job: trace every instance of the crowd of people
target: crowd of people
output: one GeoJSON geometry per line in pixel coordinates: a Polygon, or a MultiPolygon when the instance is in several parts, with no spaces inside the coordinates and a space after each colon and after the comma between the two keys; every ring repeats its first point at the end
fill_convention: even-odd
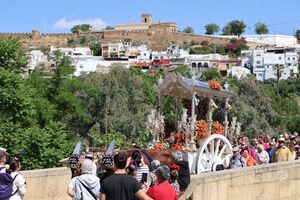
{"type": "MultiPolygon", "coordinates": [[[[149,166],[145,164],[143,153],[137,149],[128,157],[124,154],[116,154],[113,159],[115,169],[114,174],[103,180],[98,180],[96,176],[92,173],[92,162],[85,160],[82,165],[82,175],[72,179],[68,189],[68,194],[75,199],[98,199],[102,200],[111,199],[134,199],[147,199],[172,200],[177,199],[186,189],[190,182],[189,162],[183,159],[183,155],[181,151],[176,151],[171,154],[175,161],[169,165],[161,165],[160,160],[153,160],[149,166]],[[91,181],[89,183],[83,182],[87,180],[91,181]],[[86,169],[89,164],[89,170],[86,169]],[[80,185],[75,187],[76,183],[80,185]]],[[[277,139],[266,135],[262,135],[249,141],[248,137],[243,135],[236,140],[232,141],[233,149],[233,154],[229,162],[228,169],[232,169],[272,163],[289,161],[299,159],[300,155],[299,145],[300,145],[299,134],[295,133],[291,135],[287,134],[282,135],[277,139]]]]}
{"type": "Polygon", "coordinates": [[[261,165],[269,163],[286,162],[284,161],[299,160],[300,158],[300,139],[299,134],[295,132],[296,133],[290,135],[286,133],[282,135],[277,139],[274,137],[272,138],[268,135],[261,135],[252,139],[251,144],[247,136],[241,136],[236,140],[233,141],[233,155],[230,161],[229,165],[229,169],[231,169],[250,166],[261,165]]]}
{"type": "MultiPolygon", "coordinates": [[[[184,153],[175,150],[172,154],[173,162],[168,165],[162,165],[160,160],[151,160],[143,154],[142,150],[137,149],[132,152],[130,156],[122,153],[114,155],[112,159],[113,167],[113,174],[104,179],[99,178],[97,168],[95,162],[93,153],[86,153],[80,164],[79,172],[71,179],[66,193],[75,200],[85,199],[116,200],[133,200],[137,199],[148,200],[177,200],[179,196],[183,194],[190,182],[189,162],[184,159],[184,153]],[[145,159],[147,159],[149,164],[146,164],[145,159]]],[[[233,153],[228,165],[227,169],[232,169],[244,167],[296,160],[300,159],[300,138],[297,132],[293,134],[284,134],[277,138],[272,138],[267,135],[263,135],[256,137],[249,141],[248,137],[243,135],[232,142],[232,149],[233,153]]],[[[1,187],[0,194],[0,199],[7,200],[23,200],[26,192],[26,183],[24,178],[19,172],[21,168],[21,158],[14,156],[10,156],[4,148],[0,147],[0,183],[1,187]],[[6,181],[7,187],[3,187],[6,181]]]]}
{"type": "Polygon", "coordinates": [[[124,154],[120,153],[113,156],[114,173],[103,180],[100,180],[93,172],[93,166],[94,162],[86,156],[84,160],[81,163],[81,175],[72,178],[68,187],[67,194],[75,200],[83,199],[118,200],[133,200],[137,199],[148,200],[177,200],[180,195],[186,190],[190,182],[190,175],[188,162],[184,161],[182,153],[178,151],[173,153],[174,162],[168,166],[166,165],[161,165],[160,160],[152,160],[149,167],[144,161],[144,157],[141,151],[136,150],[132,152],[131,157],[128,157],[124,154]]]}

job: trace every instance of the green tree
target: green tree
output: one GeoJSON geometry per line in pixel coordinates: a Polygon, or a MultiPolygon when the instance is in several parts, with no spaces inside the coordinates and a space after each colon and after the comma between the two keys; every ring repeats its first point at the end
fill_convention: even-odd
{"type": "Polygon", "coordinates": [[[80,37],[79,42],[79,43],[81,46],[85,46],[87,42],[87,38],[84,36],[82,37],[80,37]]]}
{"type": "Polygon", "coordinates": [[[189,26],[183,29],[183,31],[184,33],[193,34],[195,33],[193,28],[189,26]]]}
{"type": "Polygon", "coordinates": [[[105,30],[113,30],[115,28],[111,26],[106,26],[105,30]]]}
{"type": "Polygon", "coordinates": [[[272,105],[272,102],[270,97],[266,95],[259,83],[258,84],[253,76],[249,78],[240,79],[237,90],[235,90],[236,98],[233,99],[233,107],[230,117],[235,115],[238,119],[238,121],[242,123],[242,132],[251,137],[256,136],[259,134],[268,134],[272,135],[277,136],[278,130],[276,126],[278,123],[278,119],[277,114],[272,105]]]}
{"type": "Polygon", "coordinates": [[[223,31],[222,29],[224,35],[236,35],[240,36],[245,31],[246,25],[243,21],[237,20],[233,20],[229,22],[223,29],[223,31]]]}
{"type": "Polygon", "coordinates": [[[76,42],[75,39],[71,38],[67,40],[67,43],[69,47],[72,47],[76,46],[76,42]]]}
{"type": "Polygon", "coordinates": [[[204,71],[203,71],[202,75],[203,79],[204,80],[206,81],[211,80],[213,79],[218,81],[219,82],[221,81],[222,77],[220,73],[217,69],[208,69],[204,71]]]}
{"type": "Polygon", "coordinates": [[[210,35],[212,35],[220,31],[220,29],[218,25],[214,23],[211,23],[204,26],[204,27],[206,31],[205,34],[210,35]]]}
{"type": "Polygon", "coordinates": [[[30,94],[32,90],[27,86],[24,83],[22,79],[20,74],[17,74],[13,72],[0,68],[0,111],[1,115],[0,116],[0,123],[3,121],[9,121],[23,125],[27,126],[33,123],[35,114],[34,106],[31,100],[30,94]]]}
{"type": "Polygon", "coordinates": [[[116,66],[105,76],[101,85],[101,91],[100,95],[101,99],[100,104],[100,110],[101,115],[100,118],[102,130],[103,133],[107,133],[110,128],[117,132],[125,134],[128,139],[134,138],[138,135],[139,131],[144,130],[145,126],[145,118],[147,113],[148,107],[145,101],[143,89],[143,83],[142,79],[138,77],[133,75],[130,70],[125,69],[119,66],[116,66]]]}
{"type": "Polygon", "coordinates": [[[176,72],[185,77],[187,77],[191,78],[192,75],[191,74],[188,66],[186,65],[182,65],[175,68],[175,70],[176,72]]]}
{"type": "Polygon", "coordinates": [[[87,24],[79,24],[81,25],[76,25],[72,27],[71,32],[74,33],[86,32],[91,31],[89,30],[93,27],[91,25],[87,24]]]}
{"type": "Polygon", "coordinates": [[[101,56],[102,54],[102,44],[100,42],[97,42],[93,43],[90,47],[90,48],[93,52],[93,55],[96,56],[101,56]]]}
{"type": "Polygon", "coordinates": [[[7,148],[11,152],[16,153],[20,153],[24,156],[24,160],[22,164],[24,169],[41,168],[59,166],[58,160],[65,158],[70,151],[69,146],[73,143],[67,137],[68,133],[64,124],[55,122],[55,106],[44,97],[47,96],[47,92],[48,84],[52,82],[42,79],[38,79],[36,73],[34,78],[22,79],[21,75],[4,69],[0,69],[0,114],[0,136],[3,140],[0,140],[0,146],[7,148]]]}
{"type": "Polygon", "coordinates": [[[285,67],[281,64],[276,64],[273,68],[275,72],[276,77],[277,89],[277,94],[279,94],[279,82],[283,72],[284,68],[285,67]]]}
{"type": "Polygon", "coordinates": [[[22,69],[26,68],[26,67],[28,63],[28,59],[25,54],[24,50],[19,40],[15,38],[0,38],[0,68],[7,69],[11,71],[14,71],[21,72],[22,69]]]}
{"type": "Polygon", "coordinates": [[[264,34],[268,34],[269,32],[267,24],[263,23],[264,22],[259,22],[255,24],[255,33],[257,34],[261,34],[259,35],[264,34]]]}

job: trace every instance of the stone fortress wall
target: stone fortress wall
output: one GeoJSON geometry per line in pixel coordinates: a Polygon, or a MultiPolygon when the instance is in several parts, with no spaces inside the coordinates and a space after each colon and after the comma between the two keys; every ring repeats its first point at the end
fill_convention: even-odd
{"type": "MultiPolygon", "coordinates": [[[[300,182],[300,161],[293,161],[289,162],[265,165],[264,165],[233,170],[228,170],[197,175],[193,175],[191,183],[184,195],[179,200],[185,200],[192,196],[192,200],[200,200],[204,199],[215,200],[289,200],[298,200],[300,196],[300,192],[299,188],[300,182]]],[[[67,200],[71,199],[66,193],[71,174],[70,170],[65,167],[60,168],[23,171],[21,172],[25,179],[26,179],[28,192],[26,195],[26,199],[31,200],[67,200]]]]}
{"type": "Polygon", "coordinates": [[[186,41],[194,41],[200,43],[205,40],[209,41],[209,43],[222,44],[226,44],[231,38],[224,38],[215,36],[188,34],[180,32],[174,32],[170,31],[169,27],[162,24],[161,26],[153,26],[153,28],[145,30],[133,30],[129,31],[125,30],[109,30],[93,32],[89,32],[76,34],[42,34],[36,30],[33,30],[32,33],[0,33],[0,37],[9,37],[20,38],[21,42],[27,47],[35,46],[40,47],[58,46],[62,47],[66,47],[68,44],[68,39],[77,39],[88,36],[93,37],[98,40],[105,42],[117,42],[122,41],[125,39],[130,39],[134,41],[142,41],[147,43],[150,49],[157,50],[165,50],[172,42],[181,45],[186,41]]]}

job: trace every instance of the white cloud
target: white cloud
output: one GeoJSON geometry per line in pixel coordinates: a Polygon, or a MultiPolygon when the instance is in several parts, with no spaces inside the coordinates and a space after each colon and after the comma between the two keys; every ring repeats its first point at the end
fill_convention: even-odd
{"type": "Polygon", "coordinates": [[[106,27],[106,23],[101,19],[100,18],[96,18],[92,19],[92,18],[81,20],[80,19],[74,20],[68,20],[65,18],[61,18],[54,23],[53,28],[56,29],[70,29],[74,26],[80,24],[90,24],[93,28],[94,29],[101,29],[106,27]]]}

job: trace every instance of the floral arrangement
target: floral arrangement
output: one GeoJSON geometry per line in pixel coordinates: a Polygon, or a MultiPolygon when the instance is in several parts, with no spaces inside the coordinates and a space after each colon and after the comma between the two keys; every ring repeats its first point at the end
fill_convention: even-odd
{"type": "Polygon", "coordinates": [[[209,133],[209,128],[208,123],[204,120],[199,120],[201,121],[197,121],[196,126],[196,138],[199,139],[203,139],[207,137],[208,137],[209,133]]]}
{"type": "Polygon", "coordinates": [[[162,151],[163,149],[163,144],[162,143],[158,143],[154,145],[155,152],[156,151],[162,151]]]}
{"type": "Polygon", "coordinates": [[[219,134],[224,135],[225,130],[223,125],[221,123],[217,122],[213,122],[212,127],[212,133],[215,134],[219,134]]]}
{"type": "Polygon", "coordinates": [[[158,151],[162,151],[170,148],[170,145],[166,142],[164,143],[158,143],[154,145],[154,150],[158,151]]]}
{"type": "Polygon", "coordinates": [[[209,87],[210,88],[216,90],[222,90],[222,88],[219,83],[215,80],[210,80],[208,81],[209,87]]]}
{"type": "MultiPolygon", "coordinates": [[[[165,138],[164,142],[155,144],[153,148],[156,151],[162,151],[170,148],[168,141],[173,140],[170,138],[173,138],[176,143],[174,144],[172,148],[176,150],[183,151],[193,151],[193,149],[189,149],[189,148],[185,146],[185,140],[186,136],[184,132],[183,131],[179,131],[179,132],[174,131],[169,138],[165,138]]],[[[195,127],[195,138],[191,138],[191,136],[188,137],[188,141],[194,140],[194,139],[199,141],[200,140],[207,138],[209,134],[209,124],[206,120],[201,120],[196,122],[195,127]]],[[[212,125],[212,134],[219,134],[224,135],[225,130],[223,125],[219,122],[213,122],[212,125]]]]}
{"type": "MultiPolygon", "coordinates": [[[[204,120],[199,120],[201,121],[197,121],[196,126],[196,138],[199,139],[203,139],[207,137],[208,137],[209,133],[209,124],[208,122],[204,120]]],[[[212,125],[212,134],[219,134],[224,135],[225,129],[223,125],[221,123],[217,122],[213,122],[212,125]]]]}

